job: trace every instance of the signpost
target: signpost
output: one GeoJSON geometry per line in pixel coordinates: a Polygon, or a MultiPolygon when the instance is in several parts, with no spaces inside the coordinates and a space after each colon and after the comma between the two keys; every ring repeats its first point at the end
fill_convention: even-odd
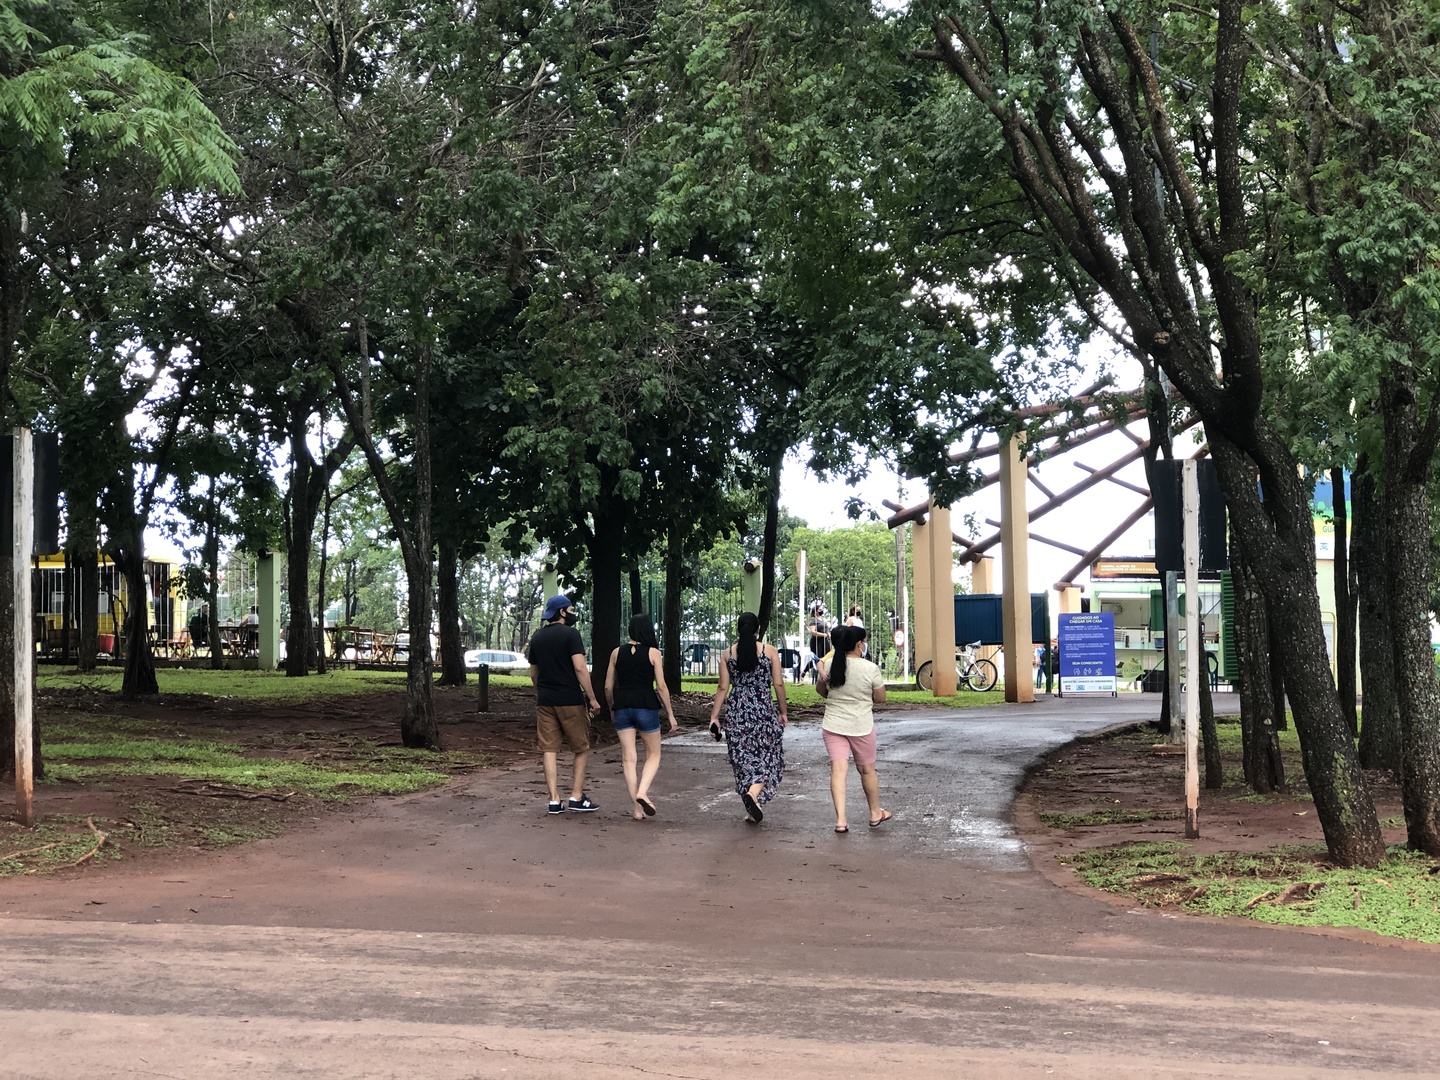
{"type": "Polygon", "coordinates": [[[1058,616],[1060,693],[1062,697],[1068,694],[1101,693],[1116,696],[1117,680],[1114,635],[1114,614],[1110,612],[1095,613],[1062,613],[1058,616]]]}
{"type": "Polygon", "coordinates": [[[1184,542],[1183,549],[1187,598],[1186,615],[1187,692],[1185,696],[1185,834],[1187,838],[1199,838],[1198,809],[1198,750],[1199,702],[1203,647],[1199,624],[1198,573],[1201,558],[1200,511],[1196,462],[1192,460],[1183,463],[1183,504],[1184,542]]]}

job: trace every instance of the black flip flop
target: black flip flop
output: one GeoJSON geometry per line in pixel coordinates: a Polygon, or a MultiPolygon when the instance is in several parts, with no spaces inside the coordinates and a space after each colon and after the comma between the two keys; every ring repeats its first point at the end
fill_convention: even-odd
{"type": "Polygon", "coordinates": [[[719,742],[722,738],[722,731],[717,723],[712,722],[709,726],[709,730],[713,740],[719,742]]]}
{"type": "Polygon", "coordinates": [[[655,816],[656,812],[655,806],[651,803],[649,799],[644,797],[637,797],[635,801],[646,816],[655,816]]]}
{"type": "Polygon", "coordinates": [[[757,824],[763,821],[763,813],[755,799],[747,792],[743,792],[741,797],[749,818],[752,822],[757,824]]]}

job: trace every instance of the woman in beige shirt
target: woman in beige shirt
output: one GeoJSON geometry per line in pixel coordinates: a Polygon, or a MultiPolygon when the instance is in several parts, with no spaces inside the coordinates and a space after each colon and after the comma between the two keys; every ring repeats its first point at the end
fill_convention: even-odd
{"type": "Polygon", "coordinates": [[[873,705],[885,701],[884,679],[879,667],[865,658],[867,632],[864,627],[848,626],[834,630],[835,655],[830,662],[821,666],[816,688],[826,700],[822,734],[831,763],[831,792],[836,811],[835,833],[849,832],[846,817],[846,788],[849,759],[853,758],[868,805],[870,828],[876,828],[891,818],[890,812],[881,806],[876,761],[877,757],[873,705]]]}

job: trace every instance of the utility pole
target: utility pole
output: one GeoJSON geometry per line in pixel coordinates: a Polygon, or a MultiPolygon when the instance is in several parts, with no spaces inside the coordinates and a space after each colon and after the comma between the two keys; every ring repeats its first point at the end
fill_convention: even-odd
{"type": "Polygon", "coordinates": [[[15,773],[17,816],[22,825],[32,828],[35,822],[33,799],[33,701],[32,696],[34,652],[30,561],[33,543],[34,515],[34,455],[32,435],[28,428],[18,428],[12,435],[11,501],[12,551],[10,570],[13,602],[13,655],[11,659],[13,679],[15,773]]]}

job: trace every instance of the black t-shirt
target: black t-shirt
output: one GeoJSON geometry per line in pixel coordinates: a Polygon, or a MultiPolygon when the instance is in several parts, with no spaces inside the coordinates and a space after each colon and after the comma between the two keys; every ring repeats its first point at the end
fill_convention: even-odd
{"type": "Polygon", "coordinates": [[[587,700],[576,673],[571,658],[575,655],[584,656],[583,640],[577,630],[559,623],[545,624],[531,638],[528,654],[530,664],[538,669],[537,704],[544,706],[586,705],[587,700]]]}

